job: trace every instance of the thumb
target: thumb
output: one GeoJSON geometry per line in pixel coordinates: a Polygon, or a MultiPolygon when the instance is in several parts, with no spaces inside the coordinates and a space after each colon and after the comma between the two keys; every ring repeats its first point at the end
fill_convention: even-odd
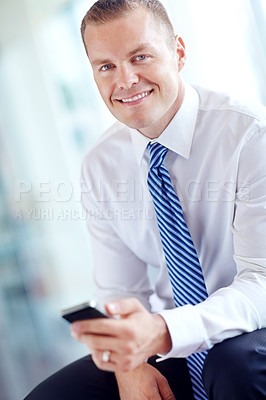
{"type": "Polygon", "coordinates": [[[133,298],[129,298],[127,299],[123,299],[108,303],[105,306],[107,312],[112,316],[118,316],[118,315],[124,318],[136,312],[147,311],[144,307],[137,299],[133,298]]]}
{"type": "Polygon", "coordinates": [[[162,400],[175,400],[175,397],[170,387],[166,378],[162,376],[160,380],[159,378],[157,382],[158,387],[162,400]]]}

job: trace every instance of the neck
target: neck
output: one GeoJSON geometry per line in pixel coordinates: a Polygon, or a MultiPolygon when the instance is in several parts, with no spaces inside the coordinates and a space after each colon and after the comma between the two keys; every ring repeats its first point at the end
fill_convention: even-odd
{"type": "Polygon", "coordinates": [[[145,136],[151,139],[155,139],[158,138],[167,127],[170,123],[175,115],[177,113],[183,102],[184,97],[185,93],[185,85],[183,80],[180,76],[179,81],[179,86],[178,95],[175,101],[172,106],[161,120],[156,123],[155,125],[140,129],[139,132],[145,136]]]}

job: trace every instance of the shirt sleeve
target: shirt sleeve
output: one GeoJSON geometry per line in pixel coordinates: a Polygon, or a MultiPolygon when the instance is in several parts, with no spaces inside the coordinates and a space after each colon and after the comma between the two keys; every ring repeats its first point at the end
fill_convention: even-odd
{"type": "Polygon", "coordinates": [[[148,274],[148,269],[147,264],[138,258],[123,241],[115,230],[112,223],[114,216],[108,212],[108,207],[106,202],[99,200],[99,195],[95,189],[95,179],[100,179],[97,175],[92,173],[85,160],[83,164],[81,180],[82,186],[82,203],[86,212],[86,218],[91,240],[94,266],[93,272],[96,289],[96,294],[97,299],[102,306],[106,303],[117,299],[133,297],[138,299],[149,311],[150,309],[149,298],[153,293],[148,274]]]}
{"type": "Polygon", "coordinates": [[[230,286],[217,290],[203,302],[194,306],[188,305],[171,310],[165,310],[160,313],[166,322],[172,339],[172,350],[162,358],[175,357],[186,357],[195,352],[200,352],[211,348],[214,344],[243,333],[266,327],[266,156],[266,134],[265,127],[257,130],[244,141],[238,163],[237,182],[234,215],[231,228],[233,236],[234,252],[234,258],[236,265],[237,273],[233,282],[230,286]]]}

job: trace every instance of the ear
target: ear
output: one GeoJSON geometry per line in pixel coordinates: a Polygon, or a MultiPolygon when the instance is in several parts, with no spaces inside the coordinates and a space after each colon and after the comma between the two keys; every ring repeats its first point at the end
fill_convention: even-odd
{"type": "Polygon", "coordinates": [[[185,45],[183,39],[179,36],[177,35],[175,38],[176,49],[178,60],[179,72],[181,71],[185,64],[186,60],[186,54],[185,45]]]}

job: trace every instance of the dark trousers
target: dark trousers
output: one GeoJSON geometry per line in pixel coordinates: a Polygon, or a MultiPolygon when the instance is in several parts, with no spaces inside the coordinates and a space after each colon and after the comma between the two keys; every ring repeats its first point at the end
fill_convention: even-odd
{"type": "MultiPolygon", "coordinates": [[[[238,336],[216,345],[210,350],[206,359],[203,371],[203,381],[209,400],[266,400],[266,329],[262,329],[238,336]]],[[[118,387],[113,373],[101,371],[94,364],[89,355],[69,365],[47,379],[38,386],[24,400],[119,400],[118,387]]],[[[155,362],[156,357],[152,357],[148,362],[159,370],[167,379],[172,390],[177,400],[193,400],[193,397],[189,374],[185,359],[172,358],[159,363],[155,362]]]]}

